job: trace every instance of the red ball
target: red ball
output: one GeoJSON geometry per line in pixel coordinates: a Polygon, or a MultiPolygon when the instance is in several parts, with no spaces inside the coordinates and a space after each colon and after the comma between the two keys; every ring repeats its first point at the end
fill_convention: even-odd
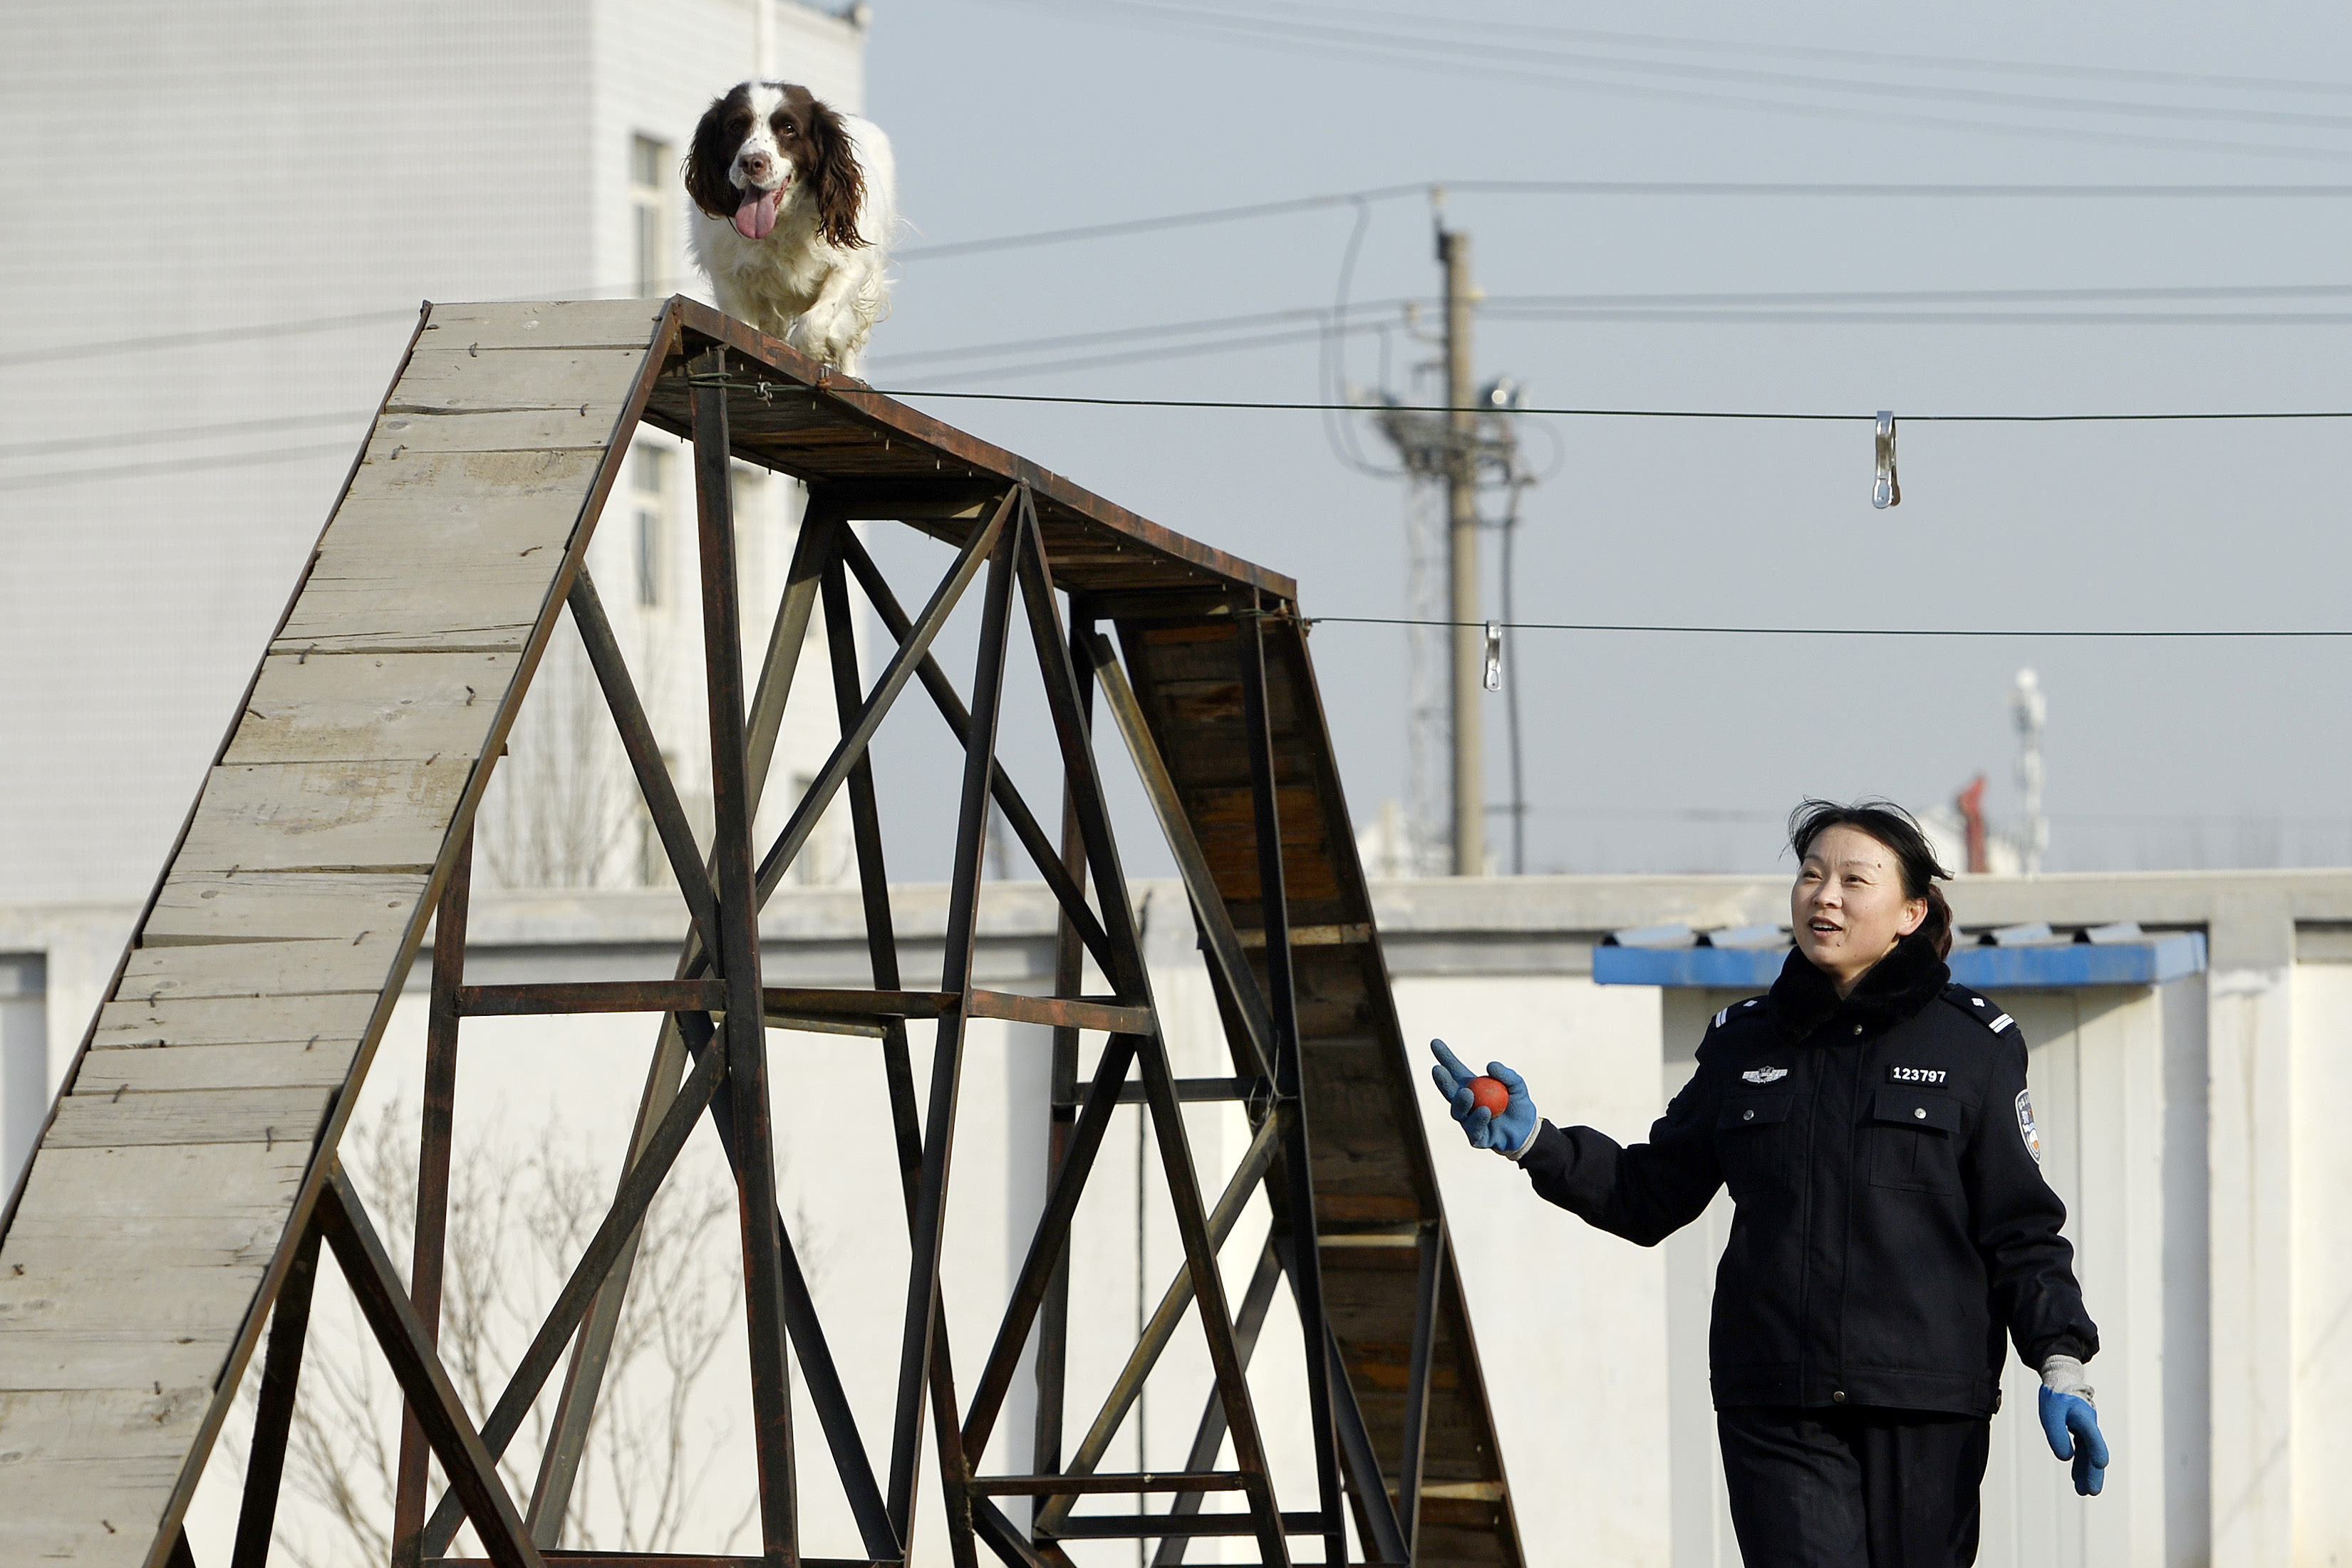
{"type": "Polygon", "coordinates": [[[1510,1091],[1500,1080],[1490,1076],[1481,1075],[1471,1079],[1469,1085],[1475,1104],[1498,1116],[1504,1113],[1509,1106],[1510,1091]]]}

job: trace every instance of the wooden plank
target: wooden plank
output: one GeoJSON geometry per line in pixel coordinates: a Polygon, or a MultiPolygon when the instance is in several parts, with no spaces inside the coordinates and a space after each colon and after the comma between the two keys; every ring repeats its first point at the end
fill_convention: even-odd
{"type": "Polygon", "coordinates": [[[246,764],[213,768],[174,866],[190,870],[418,870],[435,862],[473,766],[470,758],[446,758],[430,761],[391,761],[362,767],[330,763],[246,764]]]}
{"type": "Polygon", "coordinates": [[[534,585],[541,601],[555,577],[576,520],[572,507],[550,502],[528,520],[519,514],[501,520],[505,526],[495,533],[472,532],[424,544],[415,527],[338,528],[320,547],[305,590],[306,596],[321,584],[382,584],[393,591],[409,584],[430,583],[438,591],[487,577],[497,579],[508,591],[528,598],[534,585]]]}
{"type": "Polygon", "coordinates": [[[319,1040],[262,1043],[95,1048],[85,1055],[76,1076],[76,1092],[112,1093],[117,1089],[145,1092],[257,1087],[339,1087],[347,1078],[359,1047],[357,1039],[319,1040]]]}
{"type": "Polygon", "coordinates": [[[317,1086],[288,1088],[247,1088],[145,1092],[73,1093],[61,1098],[43,1142],[43,1148],[161,1146],[218,1144],[261,1144],[270,1147],[291,1140],[307,1147],[321,1127],[333,1091],[317,1086]]]}
{"type": "Polygon", "coordinates": [[[361,521],[420,529],[448,528],[458,538],[495,529],[510,517],[537,517],[544,508],[576,506],[585,496],[603,455],[596,451],[545,451],[405,455],[399,462],[365,465],[357,471],[330,530],[336,535],[361,521]]]}
{"type": "Polygon", "coordinates": [[[644,349],[558,347],[534,350],[481,350],[460,345],[447,348],[419,346],[413,353],[386,406],[396,413],[454,412],[576,407],[584,401],[605,400],[632,384],[647,351],[644,349]]]}
{"type": "Polygon", "coordinates": [[[115,998],[149,1000],[350,992],[380,993],[390,981],[390,967],[403,932],[390,922],[360,934],[356,940],[327,939],[142,948],[130,954],[115,998]]]}
{"type": "Polygon", "coordinates": [[[374,993],[346,993],[247,998],[193,998],[150,1003],[142,998],[112,999],[102,1006],[92,1042],[94,1049],[113,1046],[191,1046],[362,1038],[379,998],[374,993]]]}
{"type": "Polygon", "coordinates": [[[417,342],[420,351],[427,348],[462,350],[469,346],[484,350],[647,346],[667,300],[631,299],[614,300],[437,304],[433,307],[417,342]]]}
{"type": "Polygon", "coordinates": [[[404,927],[426,885],[427,873],[242,873],[200,872],[176,865],[161,890],[141,936],[149,948],[170,945],[301,938],[352,940],[366,930],[404,927]]]}
{"type": "Polygon", "coordinates": [[[277,1247],[310,1152],[306,1145],[281,1140],[273,1144],[42,1149],[37,1154],[25,1196],[0,1254],[0,1274],[47,1265],[87,1267],[92,1255],[92,1237],[105,1237],[115,1254],[151,1268],[266,1266],[277,1247]]]}
{"type": "MultiPolygon", "coordinates": [[[[1366,945],[1372,941],[1373,928],[1368,922],[1334,925],[1295,925],[1288,930],[1289,946],[1294,948],[1318,946],[1366,945]]],[[[1241,945],[1245,947],[1264,948],[1267,936],[1262,927],[1252,927],[1240,933],[1241,945]]]]}
{"type": "Polygon", "coordinates": [[[140,1568],[161,1522],[162,1511],[212,1400],[209,1386],[186,1386],[163,1390],[53,1390],[0,1393],[0,1520],[4,1520],[10,1562],[67,1562],[79,1568],[140,1568]]]}
{"type": "Polygon", "coordinates": [[[312,579],[271,649],[277,653],[519,651],[527,643],[546,602],[562,551],[551,549],[549,569],[466,573],[461,563],[445,559],[435,569],[403,576],[387,566],[380,575],[312,579]]]}
{"type": "Polygon", "coordinates": [[[445,413],[386,413],[380,417],[365,445],[365,465],[391,465],[415,455],[452,452],[540,452],[566,449],[604,448],[611,443],[622,404],[621,398],[608,392],[560,410],[445,413]]]}
{"type": "Polygon", "coordinates": [[[0,1274],[0,1390],[183,1387],[212,1384],[267,1270],[263,1261],[234,1266],[157,1268],[110,1256],[93,1260],[87,1253],[81,1260],[47,1259],[0,1274]]]}
{"type": "Polygon", "coordinates": [[[478,756],[499,696],[512,683],[519,662],[516,653],[276,653],[268,655],[224,759],[226,763],[400,760],[478,756]]]}

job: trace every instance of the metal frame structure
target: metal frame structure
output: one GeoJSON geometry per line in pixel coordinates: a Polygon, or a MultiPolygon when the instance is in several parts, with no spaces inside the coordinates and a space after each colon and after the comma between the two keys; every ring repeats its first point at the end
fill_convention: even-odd
{"type": "MultiPolygon", "coordinates": [[[[464,974],[474,808],[497,753],[481,759],[437,863],[415,1249],[406,1288],[332,1152],[358,1072],[319,1134],[312,1175],[240,1343],[249,1349],[273,1305],[232,1568],[266,1563],[322,1243],[348,1281],[406,1402],[394,1500],[392,1568],[443,1565],[463,1523],[499,1568],[567,1563],[802,1565],[797,1491],[811,1445],[792,1420],[794,1365],[870,1565],[909,1561],[926,1416],[956,1568],[975,1568],[982,1544],[1011,1568],[1067,1568],[1071,1542],[1157,1540],[1156,1568],[1172,1568],[1201,1538],[1244,1538],[1269,1566],[1307,1537],[1335,1563],[1520,1563],[1515,1528],[1410,1088],[1349,836],[1288,582],[1124,515],[1056,478],[838,379],[738,323],[677,299],[658,318],[637,392],[605,450],[609,471],[640,418],[693,441],[714,812],[708,842],[697,841],[583,559],[592,500],[555,591],[582,640],[682,899],[688,927],[673,980],[481,986],[464,974]],[[615,1197],[495,1404],[476,1424],[436,1354],[461,1020],[470,1017],[625,1011],[664,1015],[615,1197]],[[730,1559],[556,1550],[647,1208],[695,1126],[709,1118],[737,1182],[757,1464],[760,1552],[730,1559]],[[776,1198],[766,1030],[776,1027],[861,1035],[879,1045],[912,1256],[885,1470],[877,1474],[776,1198]],[[962,1387],[949,1362],[940,1275],[966,1035],[973,1019],[1010,1019],[1052,1030],[1047,1195],[985,1360],[962,1387]],[[1097,1415],[1065,1451],[1072,1221],[1118,1106],[1144,1106],[1184,1259],[1097,1415]],[[919,685],[963,751],[942,973],[934,990],[906,988],[868,747],[909,685],[919,685]],[[1234,1057],[1230,1077],[1178,1079],[1163,1036],[1097,753],[1097,709],[1108,711],[1182,876],[1234,1057]],[[870,989],[771,988],[761,977],[758,916],[826,810],[845,795],[865,916],[870,989]],[[1054,995],[990,991],[974,984],[987,818],[992,802],[1060,905],[1054,995]],[[729,473],[744,459],[799,474],[810,497],[767,653],[755,676],[744,669],[729,473]],[[1204,1331],[1213,1384],[1184,1468],[1149,1475],[1102,1470],[1113,1437],[1188,1312],[1204,1331]],[[1275,1492],[1247,1371],[1280,1281],[1297,1305],[1314,1465],[1314,1506],[1286,1512],[1275,1492]],[[819,604],[841,739],[764,849],[751,834],[782,711],[819,604]],[[1056,842],[997,760],[1006,667],[1024,632],[1051,713],[1064,792],[1056,842]],[[953,564],[910,616],[848,523],[904,520],[956,544],[953,564]],[[1181,1108],[1203,1101],[1240,1104],[1253,1135],[1213,1200],[1202,1189],[1181,1108]],[[1039,1401],[1024,1473],[980,1472],[1022,1357],[1034,1340],[1039,1401]],[[1237,1305],[1229,1299],[1217,1255],[1258,1190],[1271,1203],[1273,1228],[1237,1305]],[[532,1493],[512,1496],[497,1463],[554,1381],[557,1402],[532,1493]],[[977,584],[980,636],[967,701],[933,656],[935,641],[977,584]],[[884,476],[832,473],[814,458],[849,438],[898,455],[884,476]],[[878,674],[865,681],[851,631],[855,591],[889,635],[878,674]],[[1082,1512],[1087,1498],[1171,1493],[1168,1512],[1082,1512]],[[919,1092],[908,1028],[935,1027],[929,1084],[919,1092]],[[1389,1161],[1379,1192],[1326,1175],[1389,1161]],[[1370,1096],[1374,1134],[1352,1132],[1348,1095],[1370,1096]],[[1000,1504],[1035,1500],[1026,1528],[1000,1504]],[[450,1480],[430,1496],[428,1455],[450,1480]],[[1340,1143],[1318,1152],[1327,1113],[1340,1143]],[[1086,994],[1089,961],[1108,994],[1086,994]],[[1105,1037],[1088,1069],[1084,1032],[1105,1037]],[[1451,1399],[1444,1437],[1430,1413],[1451,1399]]],[[[173,1510],[149,1562],[194,1562],[173,1510]]]]}

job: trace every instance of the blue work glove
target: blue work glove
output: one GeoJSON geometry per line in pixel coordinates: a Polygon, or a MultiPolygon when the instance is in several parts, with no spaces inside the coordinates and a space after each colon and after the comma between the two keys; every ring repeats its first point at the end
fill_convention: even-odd
{"type": "Polygon", "coordinates": [[[1437,1061],[1431,1071],[1438,1090],[1449,1101],[1451,1112],[1474,1147],[1494,1151],[1516,1161],[1530,1147],[1540,1124],[1538,1111],[1520,1075],[1498,1061],[1489,1062],[1486,1073],[1502,1082],[1509,1092],[1508,1106],[1498,1115],[1477,1104],[1469,1084],[1475,1074],[1454,1054],[1442,1040],[1433,1040],[1430,1047],[1437,1061]]]}
{"type": "Polygon", "coordinates": [[[2086,1380],[2081,1361],[2060,1354],[2047,1358],[2042,1372],[2043,1385],[2038,1392],[2040,1419],[2054,1456],[2062,1460],[2072,1459],[2075,1491],[2084,1497],[2097,1496],[2103,1489],[2105,1470],[2109,1462],[2109,1449],[2100,1430],[2093,1397],[2095,1392],[2086,1380]]]}

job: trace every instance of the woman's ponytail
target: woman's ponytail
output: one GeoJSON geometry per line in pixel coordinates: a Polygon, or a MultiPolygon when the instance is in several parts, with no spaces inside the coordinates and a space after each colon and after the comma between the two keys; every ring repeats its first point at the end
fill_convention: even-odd
{"type": "Polygon", "coordinates": [[[1941,889],[1931,881],[1926,890],[1927,915],[1916,933],[1931,944],[1939,960],[1948,958],[1953,945],[1953,920],[1951,909],[1941,889]]]}

